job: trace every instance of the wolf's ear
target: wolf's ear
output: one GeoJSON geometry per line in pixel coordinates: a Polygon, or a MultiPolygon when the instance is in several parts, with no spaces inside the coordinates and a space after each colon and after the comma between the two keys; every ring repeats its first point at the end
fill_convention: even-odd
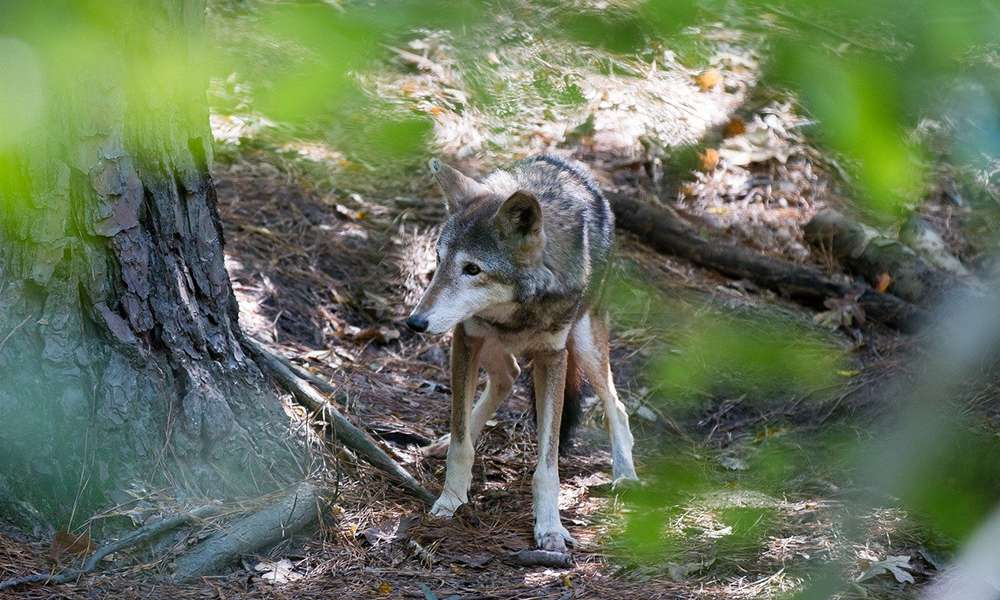
{"type": "Polygon", "coordinates": [[[498,230],[508,239],[515,243],[518,251],[524,254],[526,258],[533,258],[539,256],[544,248],[545,242],[542,219],[542,211],[538,200],[532,193],[521,190],[511,195],[501,206],[496,214],[495,220],[498,230]]]}
{"type": "Polygon", "coordinates": [[[429,161],[429,168],[445,195],[449,212],[455,212],[466,202],[471,199],[486,194],[487,189],[475,180],[465,175],[456,169],[434,158],[429,161]]]}

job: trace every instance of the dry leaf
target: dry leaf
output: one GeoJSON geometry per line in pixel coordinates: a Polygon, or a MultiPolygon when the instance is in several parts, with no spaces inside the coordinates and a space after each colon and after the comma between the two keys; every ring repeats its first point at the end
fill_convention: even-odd
{"type": "Polygon", "coordinates": [[[713,148],[706,148],[703,152],[699,153],[699,157],[701,170],[708,172],[713,171],[718,165],[720,156],[718,150],[713,148]]]}
{"type": "Polygon", "coordinates": [[[858,302],[864,290],[860,290],[848,294],[841,298],[828,298],[823,303],[829,310],[816,314],[813,318],[814,322],[832,329],[842,327],[849,330],[853,327],[859,327],[865,324],[865,314],[858,302]]]}
{"type": "Polygon", "coordinates": [[[733,117],[726,125],[724,131],[724,137],[733,137],[742,134],[746,132],[746,123],[740,117],[733,117]]]}
{"type": "Polygon", "coordinates": [[[881,293],[885,293],[891,285],[892,279],[889,273],[886,272],[879,274],[876,280],[876,290],[881,293]]]}
{"type": "Polygon", "coordinates": [[[363,220],[366,216],[364,211],[356,211],[350,208],[340,204],[336,204],[334,208],[337,214],[349,220],[363,220]]]}
{"type": "Polygon", "coordinates": [[[722,82],[722,75],[717,69],[710,69],[697,76],[695,80],[702,91],[708,91],[716,87],[720,83],[722,82]]]}
{"type": "Polygon", "coordinates": [[[286,559],[282,559],[276,562],[263,561],[254,566],[254,570],[261,574],[262,580],[273,585],[294,581],[303,577],[303,574],[294,571],[294,567],[290,560],[286,559]]]}
{"type": "Polygon", "coordinates": [[[409,529],[419,520],[419,517],[411,515],[400,519],[392,519],[374,527],[367,528],[362,532],[356,534],[356,537],[363,536],[368,543],[374,546],[381,543],[402,540],[407,538],[409,529]]]}
{"type": "Polygon", "coordinates": [[[85,556],[93,553],[96,548],[87,532],[76,534],[63,530],[59,530],[54,536],[50,548],[50,557],[54,560],[58,560],[64,555],[71,555],[77,557],[85,556]]]}
{"type": "Polygon", "coordinates": [[[764,163],[774,159],[784,165],[794,149],[769,130],[758,129],[726,140],[720,149],[720,155],[726,158],[729,165],[745,166],[754,163],[764,163]]]}
{"type": "Polygon", "coordinates": [[[859,577],[856,581],[861,582],[882,574],[890,574],[900,583],[914,583],[914,579],[910,572],[913,568],[910,563],[910,556],[899,555],[897,556],[889,556],[884,560],[873,563],[870,568],[859,577]]]}

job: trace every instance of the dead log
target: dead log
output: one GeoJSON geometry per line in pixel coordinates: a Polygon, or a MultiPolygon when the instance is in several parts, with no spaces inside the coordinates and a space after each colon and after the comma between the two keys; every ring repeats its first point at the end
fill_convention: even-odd
{"type": "Polygon", "coordinates": [[[283,361],[254,341],[247,338],[244,343],[253,355],[258,365],[269,372],[279,384],[293,394],[296,400],[311,411],[321,414],[329,423],[336,438],[370,464],[386,473],[419,498],[429,503],[434,500],[434,496],[427,490],[403,467],[386,453],[369,434],[357,427],[330,402],[311,384],[295,374],[283,361]]]}
{"type": "MultiPolygon", "coordinates": [[[[845,297],[855,291],[855,286],[832,279],[816,268],[766,256],[754,251],[725,241],[700,234],[668,206],[655,206],[624,195],[609,194],[617,225],[637,235],[646,243],[658,251],[680,257],[700,266],[711,269],[730,277],[749,280],[760,286],[777,292],[787,297],[811,306],[822,308],[824,299],[845,297]]],[[[857,300],[868,318],[902,331],[915,331],[927,320],[925,310],[890,294],[880,293],[866,286],[857,300]]]]}
{"type": "Polygon", "coordinates": [[[297,485],[293,492],[266,508],[229,524],[225,528],[194,547],[191,551],[177,559],[174,577],[175,581],[188,581],[195,578],[219,573],[222,569],[236,560],[239,556],[251,553],[261,548],[272,546],[292,535],[318,519],[319,515],[319,490],[308,481],[297,485]]]}
{"type": "Polygon", "coordinates": [[[860,275],[873,285],[887,273],[891,279],[888,291],[907,301],[926,306],[940,299],[944,293],[962,287],[963,283],[952,274],[935,268],[910,248],[894,238],[883,235],[878,230],[858,222],[835,210],[826,209],[817,213],[804,229],[806,239],[814,245],[830,250],[837,259],[848,268],[860,275]]]}
{"type": "Polygon", "coordinates": [[[912,213],[899,231],[899,239],[919,253],[929,262],[936,267],[960,277],[972,277],[972,275],[959,259],[948,248],[946,243],[927,221],[917,213],[912,213]]]}

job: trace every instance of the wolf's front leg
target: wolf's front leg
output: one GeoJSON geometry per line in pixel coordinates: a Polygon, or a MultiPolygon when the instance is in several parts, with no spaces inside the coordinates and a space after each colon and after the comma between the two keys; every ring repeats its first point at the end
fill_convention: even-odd
{"type": "Polygon", "coordinates": [[[463,327],[460,323],[453,332],[451,362],[452,407],[450,430],[450,442],[447,455],[445,484],[442,493],[431,509],[431,514],[436,516],[451,517],[459,506],[467,502],[467,496],[470,484],[474,457],[474,449],[471,428],[471,406],[478,382],[479,358],[483,343],[482,338],[471,338],[466,335],[463,327]]]}
{"type": "Polygon", "coordinates": [[[534,515],[535,519],[534,534],[538,547],[545,550],[566,552],[566,542],[573,543],[573,539],[561,523],[558,506],[560,486],[558,467],[558,452],[562,407],[565,388],[567,361],[567,350],[538,354],[534,358],[534,380],[536,403],[538,438],[538,461],[533,478],[534,515]]]}

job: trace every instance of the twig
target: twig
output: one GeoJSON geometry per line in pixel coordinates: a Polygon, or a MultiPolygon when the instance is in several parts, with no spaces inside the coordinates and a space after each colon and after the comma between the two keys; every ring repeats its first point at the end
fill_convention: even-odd
{"type": "Polygon", "coordinates": [[[398,481],[407,489],[426,502],[433,502],[434,496],[419,483],[408,471],[381,449],[369,434],[357,427],[309,383],[297,375],[277,357],[255,341],[245,338],[245,344],[257,361],[258,365],[267,370],[279,384],[293,394],[297,401],[312,411],[322,414],[330,423],[336,438],[372,465],[388,474],[398,481]]]}
{"type": "MultiPolygon", "coordinates": [[[[299,367],[293,363],[287,358],[275,353],[271,353],[275,358],[283,364],[297,376],[307,381],[323,392],[329,394],[337,394],[338,390],[333,384],[299,367]]],[[[254,340],[260,346],[261,342],[254,340]]]]}
{"type": "Polygon", "coordinates": [[[396,53],[401,59],[412,64],[421,70],[427,71],[441,79],[445,79],[445,72],[443,67],[426,57],[398,48],[390,46],[385,47],[396,53]]]}
{"type": "Polygon", "coordinates": [[[11,336],[26,323],[30,319],[32,315],[29,315],[12,329],[0,342],[0,349],[2,349],[11,336]]]}
{"type": "Polygon", "coordinates": [[[84,563],[80,569],[70,569],[57,574],[45,572],[8,579],[0,582],[0,591],[31,583],[60,584],[75,580],[80,576],[95,570],[99,562],[108,555],[141,543],[193,521],[211,516],[219,512],[219,507],[211,505],[206,505],[194,509],[188,512],[173,516],[142,527],[130,533],[118,540],[107,544],[97,549],[84,563]]]}

